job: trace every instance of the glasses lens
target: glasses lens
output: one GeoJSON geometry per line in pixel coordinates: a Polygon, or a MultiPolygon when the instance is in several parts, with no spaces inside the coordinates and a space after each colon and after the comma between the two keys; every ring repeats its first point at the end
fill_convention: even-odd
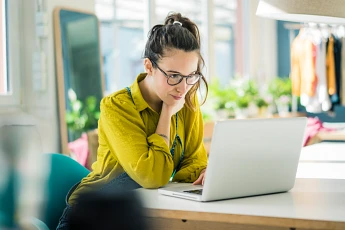
{"type": "Polygon", "coordinates": [[[187,84],[193,85],[194,84],[198,82],[200,78],[200,75],[198,74],[192,74],[194,75],[190,75],[187,79],[187,84]]]}
{"type": "Polygon", "coordinates": [[[180,75],[176,74],[172,75],[171,74],[168,78],[168,84],[172,85],[176,85],[180,83],[183,79],[184,78],[186,78],[187,84],[192,85],[193,85],[198,82],[201,76],[198,74],[194,74],[187,76],[189,77],[184,77],[180,75]]]}
{"type": "Polygon", "coordinates": [[[170,76],[169,76],[168,80],[168,84],[172,85],[176,85],[176,84],[180,83],[183,77],[181,75],[175,74],[170,76]]]}

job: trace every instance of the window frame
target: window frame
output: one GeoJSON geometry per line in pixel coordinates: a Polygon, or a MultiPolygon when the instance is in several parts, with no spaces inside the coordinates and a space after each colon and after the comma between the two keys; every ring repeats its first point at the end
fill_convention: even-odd
{"type": "Polygon", "coordinates": [[[0,109],[4,107],[20,106],[20,65],[21,61],[20,48],[21,44],[20,29],[20,5],[19,0],[4,0],[5,8],[5,21],[6,31],[6,56],[7,76],[9,77],[10,85],[10,93],[4,95],[0,95],[0,109]]]}

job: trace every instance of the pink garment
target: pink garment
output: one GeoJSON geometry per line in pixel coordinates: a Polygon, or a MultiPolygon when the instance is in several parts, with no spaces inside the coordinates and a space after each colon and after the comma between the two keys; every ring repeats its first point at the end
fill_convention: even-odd
{"type": "Polygon", "coordinates": [[[318,119],[320,118],[314,117],[316,118],[308,118],[307,126],[306,129],[303,144],[303,146],[306,146],[309,140],[314,137],[317,133],[321,131],[324,132],[330,132],[335,130],[336,129],[328,128],[323,127],[322,122],[318,119]]]}
{"type": "Polygon", "coordinates": [[[78,139],[72,142],[69,142],[68,145],[70,152],[72,152],[75,154],[77,162],[86,167],[88,155],[89,155],[88,144],[88,138],[86,133],[83,133],[81,137],[78,139]]]}

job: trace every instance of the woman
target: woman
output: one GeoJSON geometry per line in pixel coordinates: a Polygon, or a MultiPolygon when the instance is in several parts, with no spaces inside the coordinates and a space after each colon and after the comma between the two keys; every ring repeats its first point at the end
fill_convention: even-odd
{"type": "Polygon", "coordinates": [[[155,25],[150,32],[144,54],[144,66],[146,73],[139,74],[136,80],[131,86],[103,98],[101,102],[101,114],[98,126],[99,138],[99,144],[97,160],[92,166],[93,171],[78,184],[72,188],[66,198],[67,206],[61,219],[58,229],[62,229],[66,226],[68,213],[76,202],[77,197],[82,193],[94,190],[133,189],[142,187],[147,188],[156,188],[166,185],[169,181],[184,182],[191,182],[202,185],[207,164],[207,155],[203,143],[203,122],[196,93],[201,84],[205,84],[207,93],[207,83],[201,72],[204,62],[200,52],[200,38],[198,29],[195,23],[177,13],[167,15],[164,25],[155,25]]]}

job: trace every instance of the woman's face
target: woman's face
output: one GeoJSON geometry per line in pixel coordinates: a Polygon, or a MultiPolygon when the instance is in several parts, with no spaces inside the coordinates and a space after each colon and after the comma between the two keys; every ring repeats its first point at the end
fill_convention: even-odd
{"type": "Polygon", "coordinates": [[[187,76],[196,72],[197,70],[199,57],[197,51],[187,52],[183,51],[174,49],[174,50],[167,51],[165,57],[156,62],[160,69],[157,68],[153,69],[153,78],[152,85],[153,89],[158,97],[163,101],[169,105],[173,105],[186,96],[187,92],[191,89],[193,85],[188,85],[185,77],[179,84],[172,86],[167,83],[167,78],[161,70],[162,70],[169,76],[176,74],[180,74],[184,76],[187,76]]]}

